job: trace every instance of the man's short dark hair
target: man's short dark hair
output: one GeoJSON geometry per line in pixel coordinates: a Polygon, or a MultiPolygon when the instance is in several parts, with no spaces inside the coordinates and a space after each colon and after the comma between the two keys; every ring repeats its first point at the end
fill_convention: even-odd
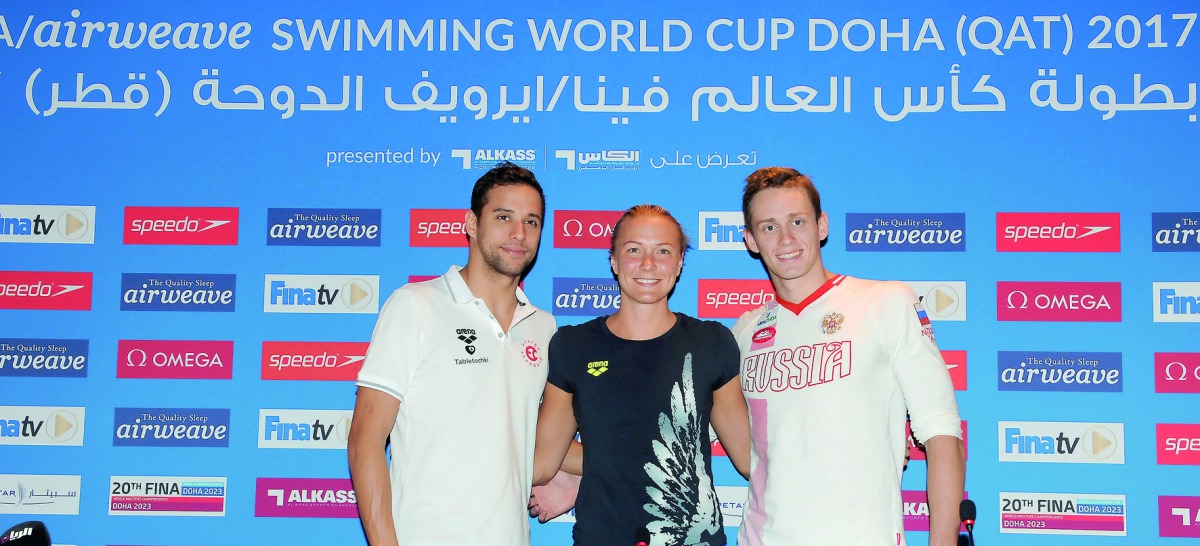
{"type": "Polygon", "coordinates": [[[810,178],[794,169],[786,167],[765,167],[757,170],[746,178],[743,193],[742,206],[746,229],[751,229],[750,203],[757,194],[767,189],[779,188],[784,189],[801,189],[808,195],[816,216],[813,221],[820,217],[821,211],[821,203],[819,194],[810,178]]]}
{"type": "Polygon", "coordinates": [[[488,193],[496,187],[510,185],[526,185],[536,190],[541,199],[542,215],[545,216],[545,197],[543,189],[532,172],[511,162],[506,161],[496,165],[477,180],[472,191],[471,200],[471,210],[477,218],[481,217],[488,193]]]}

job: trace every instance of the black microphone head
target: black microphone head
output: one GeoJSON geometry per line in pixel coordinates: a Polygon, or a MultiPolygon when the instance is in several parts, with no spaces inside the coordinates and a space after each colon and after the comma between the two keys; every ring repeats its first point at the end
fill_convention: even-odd
{"type": "Polygon", "coordinates": [[[636,529],[635,534],[635,543],[644,543],[649,544],[651,540],[651,535],[647,527],[643,526],[636,529]]]}
{"type": "Polygon", "coordinates": [[[969,520],[973,522],[976,518],[976,505],[971,499],[964,499],[960,504],[960,520],[965,521],[969,520]]]}
{"type": "Polygon", "coordinates": [[[51,540],[45,525],[39,521],[31,521],[18,524],[10,528],[2,534],[0,534],[0,544],[7,546],[51,546],[51,540]]]}

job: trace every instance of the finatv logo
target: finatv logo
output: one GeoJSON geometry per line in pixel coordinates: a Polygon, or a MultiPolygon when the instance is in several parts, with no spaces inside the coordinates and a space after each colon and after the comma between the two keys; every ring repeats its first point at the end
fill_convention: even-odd
{"type": "Polygon", "coordinates": [[[18,406],[0,406],[0,445],[38,445],[83,446],[84,436],[85,407],[18,406]]]}
{"type": "Polygon", "coordinates": [[[998,356],[998,391],[1064,391],[1087,392],[1122,392],[1122,354],[1117,352],[1060,352],[1038,351],[999,351],[998,356]]]}
{"type": "Polygon", "coordinates": [[[1012,422],[1002,421],[998,423],[999,443],[999,460],[1003,462],[1046,462],[1124,464],[1124,434],[1123,423],[1039,422],[1012,422]]]}
{"type": "Polygon", "coordinates": [[[352,410],[263,409],[259,413],[259,425],[258,448],[335,449],[346,449],[348,436],[352,418],[352,410]]]}
{"type": "Polygon", "coordinates": [[[996,218],[997,252],[1120,252],[1120,213],[997,213],[996,218]]]}
{"type": "Polygon", "coordinates": [[[1200,538],[1200,496],[1158,496],[1159,529],[1160,537],[1200,538]]]}
{"type": "Polygon", "coordinates": [[[5,271],[0,271],[0,309],[35,310],[90,310],[92,303],[92,291],[93,281],[92,272],[5,271]]]}
{"type": "Polygon", "coordinates": [[[87,377],[89,341],[84,339],[41,339],[19,338],[0,338],[0,376],[31,377],[87,377]]]}
{"type": "Polygon", "coordinates": [[[166,340],[118,340],[117,378],[187,379],[232,379],[233,341],[166,340]]]}
{"type": "Polygon", "coordinates": [[[265,291],[264,312],[275,313],[361,313],[372,314],[378,312],[379,275],[276,275],[268,274],[265,278],[265,291]]]}
{"type": "Polygon", "coordinates": [[[410,218],[409,247],[468,247],[468,239],[465,229],[465,215],[471,211],[467,209],[411,209],[410,218]]]}
{"type": "MultiPolygon", "coordinates": [[[[903,516],[905,531],[916,531],[929,532],[930,514],[926,490],[902,490],[903,516]]],[[[960,526],[960,532],[966,532],[965,525],[960,526]]],[[[968,496],[965,491],[963,497],[965,500],[968,496]]]]}
{"type": "Polygon", "coordinates": [[[1155,353],[1154,357],[1155,367],[1155,392],[1164,393],[1200,393],[1200,353],[1155,353]]]}
{"type": "Polygon", "coordinates": [[[0,242],[35,243],[94,244],[95,206],[14,205],[0,205],[0,242]]]}
{"type": "Polygon", "coordinates": [[[235,207],[140,207],[130,206],[125,208],[124,235],[124,244],[175,245],[236,245],[238,241],[238,225],[239,209],[235,207]]]}
{"type": "Polygon", "coordinates": [[[373,246],[377,247],[381,245],[381,209],[319,209],[269,208],[268,213],[268,225],[266,245],[271,246],[373,246]]]}
{"type": "Polygon", "coordinates": [[[530,170],[535,170],[537,160],[536,151],[532,149],[511,149],[490,148],[486,149],[452,149],[450,156],[462,160],[462,169],[490,169],[499,163],[507,161],[530,170]]]}
{"type": "Polygon", "coordinates": [[[79,515],[79,499],[81,475],[40,475],[0,474],[0,514],[79,515]]]}
{"type": "Polygon", "coordinates": [[[634,150],[613,150],[579,151],[571,149],[555,149],[555,158],[565,160],[566,170],[640,170],[640,151],[634,150]]]}
{"type": "Polygon", "coordinates": [[[1063,535],[1126,536],[1127,522],[1126,500],[1125,495],[1046,493],[1000,492],[1000,533],[1063,535]]]}
{"type": "Polygon", "coordinates": [[[997,283],[997,321],[1099,322],[1120,322],[1122,314],[1121,307],[1122,295],[1120,282],[1020,282],[1002,281],[997,283]]]}
{"type": "Polygon", "coordinates": [[[930,319],[942,321],[967,321],[967,283],[963,281],[904,281],[916,294],[919,300],[925,309],[930,319]]]}
{"type": "Polygon", "coordinates": [[[602,316],[614,313],[619,309],[621,301],[620,289],[617,281],[610,278],[588,278],[554,277],[553,282],[553,314],[560,316],[602,316]]]}
{"type": "Polygon", "coordinates": [[[846,213],[847,251],[897,252],[966,252],[965,213],[846,213]]]}
{"type": "Polygon", "coordinates": [[[117,407],[114,412],[113,446],[201,447],[229,447],[230,409],[162,408],[125,408],[117,407]]]}
{"type": "Polygon", "coordinates": [[[769,280],[733,279],[699,279],[698,284],[698,315],[702,318],[737,318],[746,312],[753,310],[775,299],[775,293],[769,280]]]}
{"type": "Polygon", "coordinates": [[[699,250],[721,250],[744,251],[748,250],[744,243],[744,217],[741,211],[725,211],[707,212],[701,211],[699,215],[699,224],[698,231],[701,235],[699,246],[699,250]]]}
{"type": "Polygon", "coordinates": [[[122,273],[120,311],[169,311],[233,312],[235,308],[236,274],[149,273],[122,273]]]}
{"type": "Polygon", "coordinates": [[[1154,304],[1154,322],[1200,322],[1200,282],[1153,282],[1154,304]]]}
{"type": "Polygon", "coordinates": [[[369,346],[368,342],[294,342],[264,341],[262,345],[262,362],[261,377],[265,380],[314,380],[351,381],[355,380],[364,360],[369,346]]]}
{"type": "Polygon", "coordinates": [[[1178,213],[1152,213],[1152,248],[1154,252],[1200,252],[1200,212],[1182,212],[1178,213]]]}
{"type": "MultiPolygon", "coordinates": [[[[926,456],[924,446],[915,442],[915,437],[912,432],[911,427],[911,421],[906,421],[905,436],[906,434],[909,456],[909,460],[926,460],[926,456]]],[[[969,454],[968,429],[968,422],[964,420],[960,422],[965,459],[969,454]]]]}
{"type": "Polygon", "coordinates": [[[356,495],[350,479],[304,478],[256,478],[255,517],[346,518],[358,518],[356,495]]]}
{"type": "Polygon", "coordinates": [[[1161,424],[1156,424],[1157,438],[1157,461],[1159,465],[1200,465],[1200,424],[1161,424]]]}
{"type": "Polygon", "coordinates": [[[611,245],[611,239],[613,228],[622,215],[623,211],[567,210],[555,210],[554,215],[554,240],[553,247],[558,248],[574,248],[609,249],[611,245]]]}
{"type": "Polygon", "coordinates": [[[109,490],[109,515],[172,516],[224,516],[227,490],[227,477],[133,476],[111,476],[109,490]]]}
{"type": "Polygon", "coordinates": [[[955,390],[960,391],[967,390],[967,351],[963,350],[941,350],[940,353],[946,365],[955,390]]]}

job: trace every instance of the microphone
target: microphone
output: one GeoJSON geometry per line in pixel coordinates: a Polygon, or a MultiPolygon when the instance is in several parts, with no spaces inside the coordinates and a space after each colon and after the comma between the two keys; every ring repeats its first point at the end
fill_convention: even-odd
{"type": "Polygon", "coordinates": [[[965,499],[960,503],[959,512],[960,518],[968,532],[969,546],[974,546],[973,532],[973,528],[975,524],[976,514],[976,505],[971,499],[965,499]]]}
{"type": "Polygon", "coordinates": [[[635,546],[649,546],[651,538],[651,535],[647,527],[643,526],[636,529],[635,534],[635,539],[636,541],[635,546]]]}
{"type": "Polygon", "coordinates": [[[15,525],[0,535],[0,544],[7,546],[51,546],[51,540],[45,525],[39,521],[29,521],[15,525]]]}

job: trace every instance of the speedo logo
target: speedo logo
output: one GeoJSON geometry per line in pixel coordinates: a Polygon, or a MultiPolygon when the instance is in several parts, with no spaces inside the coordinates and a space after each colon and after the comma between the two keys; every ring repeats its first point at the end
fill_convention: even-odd
{"type": "Polygon", "coordinates": [[[536,166],[537,158],[535,149],[509,149],[490,148],[486,149],[451,149],[451,157],[461,159],[463,169],[490,169],[500,162],[507,161],[528,169],[533,170],[536,166]]]}
{"type": "Polygon", "coordinates": [[[267,246],[381,246],[381,209],[305,209],[271,208],[268,212],[268,223],[267,246]]]}
{"type": "Polygon", "coordinates": [[[182,274],[160,273],[123,273],[122,277],[120,310],[125,311],[180,311],[233,312],[235,308],[236,274],[182,274]]]}
{"type": "Polygon", "coordinates": [[[94,244],[94,230],[95,206],[13,205],[0,204],[0,242],[39,243],[94,244]]]}
{"type": "Polygon", "coordinates": [[[1120,252],[1120,213],[996,213],[997,252],[1120,252]]]}
{"type": "Polygon", "coordinates": [[[365,342],[308,342],[264,341],[262,345],[262,380],[355,380],[365,358],[369,343],[365,342]]]}
{"type": "Polygon", "coordinates": [[[175,245],[236,245],[238,241],[238,225],[239,209],[235,207],[125,207],[124,244],[175,245]]]}
{"type": "Polygon", "coordinates": [[[275,313],[365,313],[372,314],[378,312],[379,275],[269,275],[265,276],[264,303],[264,312],[275,313]]]}
{"type": "Polygon", "coordinates": [[[0,309],[74,310],[90,310],[92,302],[92,273],[86,272],[4,271],[0,271],[0,309]]]}

